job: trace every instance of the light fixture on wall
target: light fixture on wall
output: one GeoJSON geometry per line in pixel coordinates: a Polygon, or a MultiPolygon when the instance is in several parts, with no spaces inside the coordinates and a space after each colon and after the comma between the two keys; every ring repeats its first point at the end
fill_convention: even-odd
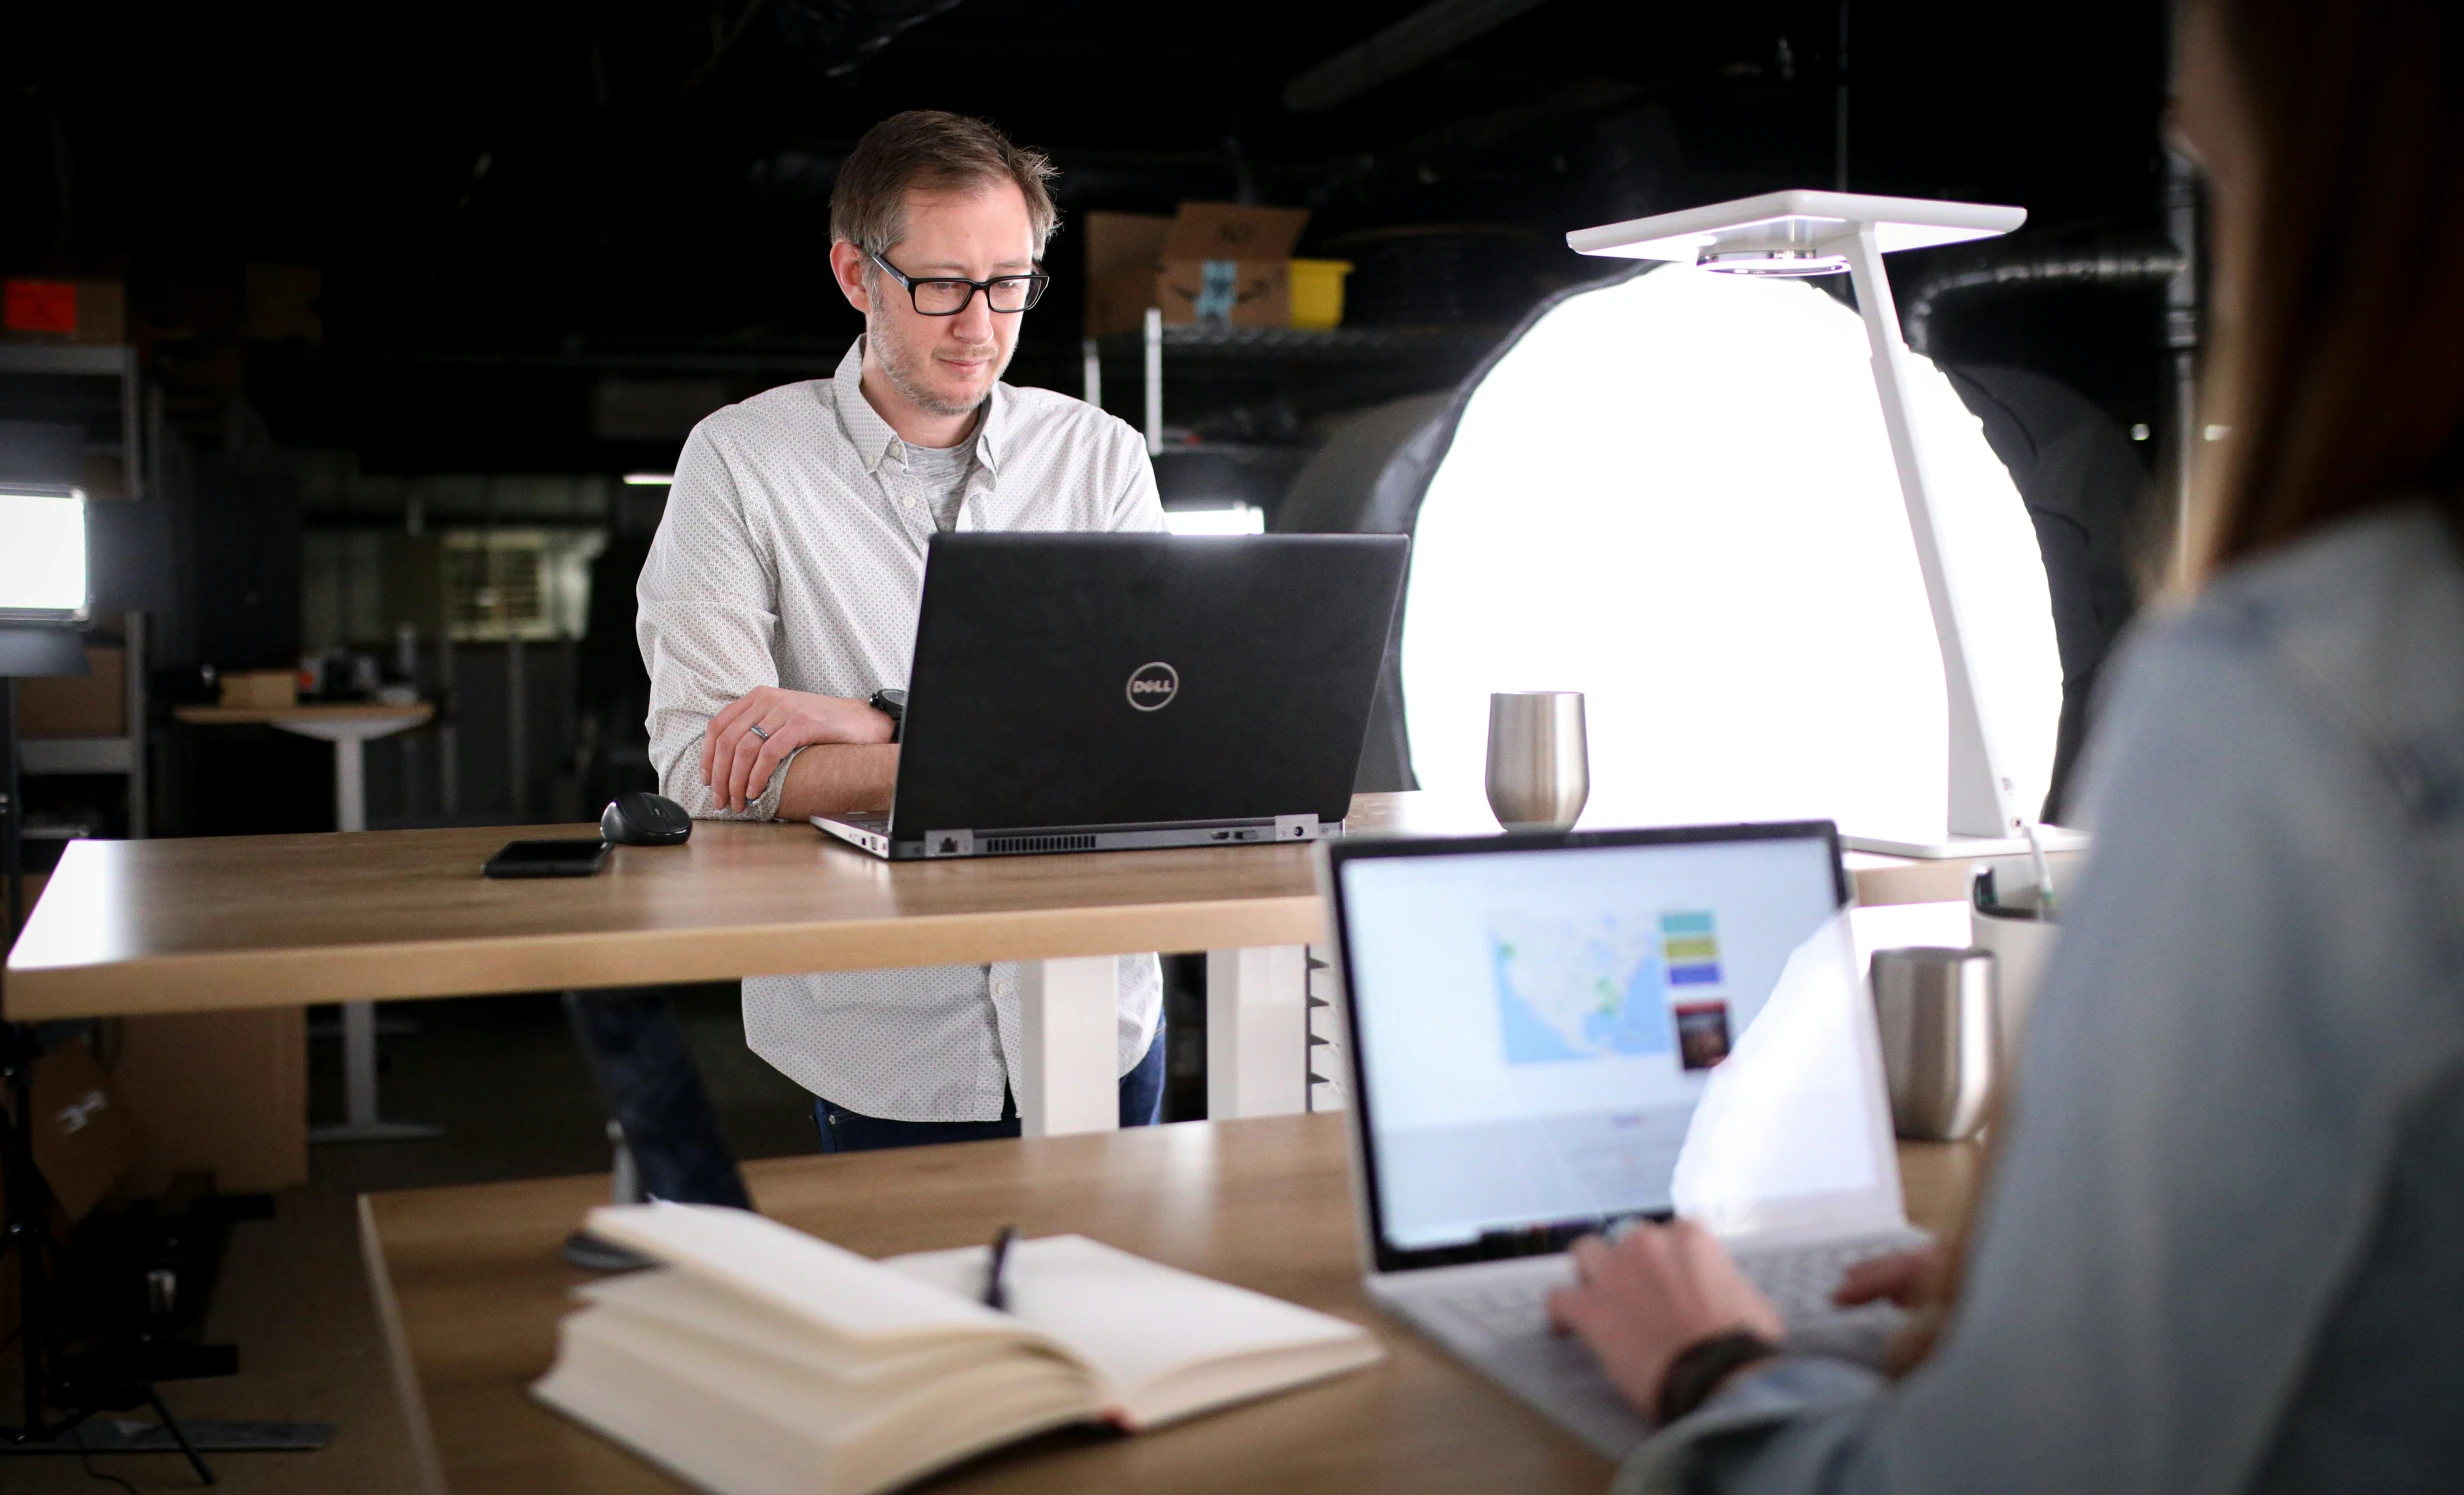
{"type": "Polygon", "coordinates": [[[86,498],[80,489],[31,485],[0,485],[0,622],[23,623],[83,624],[91,618],[86,498]]]}
{"type": "MultiPolygon", "coordinates": [[[[2003,767],[2013,753],[2010,724],[1998,721],[1990,690],[1979,690],[1981,675],[1993,662],[1981,659],[1957,578],[1947,568],[1942,540],[1945,512],[1912,416],[1910,359],[1881,257],[1886,253],[2000,236],[2024,223],[2024,208],[1801,190],[1782,192],[1572,232],[1566,241],[1577,253],[1674,262],[1722,273],[1781,278],[1849,273],[1870,349],[1871,365],[1941,656],[1948,712],[1947,836],[1938,842],[1852,833],[1844,839],[1858,849],[1932,858],[2024,852],[2037,807],[2022,801],[2018,778],[2003,767]]],[[[2077,834],[2048,827],[2039,832],[2044,846],[2084,844],[2077,834]]]]}

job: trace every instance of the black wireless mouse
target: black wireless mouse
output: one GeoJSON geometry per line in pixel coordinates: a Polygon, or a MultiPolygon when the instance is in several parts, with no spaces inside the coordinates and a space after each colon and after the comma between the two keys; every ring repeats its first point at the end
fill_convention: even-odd
{"type": "Polygon", "coordinates": [[[613,845],[660,846],[684,843],[691,835],[692,819],[680,804],[659,794],[643,791],[621,793],[605,807],[599,824],[602,838],[613,845]]]}

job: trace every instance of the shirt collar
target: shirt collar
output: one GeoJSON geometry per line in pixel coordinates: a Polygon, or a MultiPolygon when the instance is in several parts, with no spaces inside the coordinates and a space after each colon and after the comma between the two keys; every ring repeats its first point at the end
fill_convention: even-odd
{"type": "MultiPolygon", "coordinates": [[[[860,386],[865,338],[859,335],[836,367],[832,381],[832,400],[842,428],[869,474],[874,474],[883,460],[895,455],[903,459],[904,442],[863,395],[860,386]]],[[[998,474],[1013,393],[1006,383],[997,381],[987,400],[987,406],[977,432],[974,459],[991,477],[998,474]]]]}

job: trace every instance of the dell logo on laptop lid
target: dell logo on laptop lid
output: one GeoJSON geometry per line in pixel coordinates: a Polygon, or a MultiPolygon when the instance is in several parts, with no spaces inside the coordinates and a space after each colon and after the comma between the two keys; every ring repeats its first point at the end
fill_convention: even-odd
{"type": "Polygon", "coordinates": [[[1130,706],[1141,711],[1156,711],[1169,704],[1177,694],[1180,682],[1176,669],[1168,663],[1157,661],[1140,666],[1128,679],[1125,693],[1130,706]]]}

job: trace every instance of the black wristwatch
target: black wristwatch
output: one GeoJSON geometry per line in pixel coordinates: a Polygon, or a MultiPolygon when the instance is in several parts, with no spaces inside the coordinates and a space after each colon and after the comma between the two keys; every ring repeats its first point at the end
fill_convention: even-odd
{"type": "Polygon", "coordinates": [[[1700,1340],[1679,1353],[1665,1372],[1656,1407],[1658,1425],[1665,1426],[1695,1411],[1736,1371],[1781,1353],[1779,1347],[1749,1331],[1739,1329],[1700,1340]]]}
{"type": "Polygon", "coordinates": [[[895,744],[901,742],[908,694],[903,689],[876,689],[870,698],[868,705],[888,716],[892,722],[891,743],[895,744]]]}

